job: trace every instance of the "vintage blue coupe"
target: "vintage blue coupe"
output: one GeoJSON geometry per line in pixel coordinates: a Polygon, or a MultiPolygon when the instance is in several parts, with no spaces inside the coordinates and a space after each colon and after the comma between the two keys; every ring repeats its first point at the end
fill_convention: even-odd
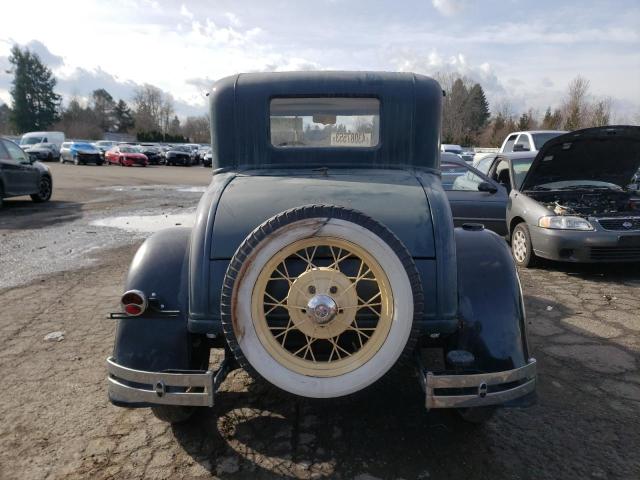
{"type": "Polygon", "coordinates": [[[454,229],[450,207],[440,182],[439,145],[442,91],[434,79],[409,73],[345,72],[298,72],[236,75],[217,81],[211,93],[211,115],[213,179],[198,206],[194,228],[171,228],[155,234],[140,247],[130,267],[120,312],[113,356],[108,359],[109,400],[122,407],[151,407],[158,418],[172,422],[185,421],[197,407],[213,406],[218,387],[230,369],[239,367],[291,394],[309,398],[339,398],[362,392],[407,365],[417,367],[427,409],[452,408],[469,421],[485,421],[497,406],[529,405],[535,398],[535,360],[530,357],[521,289],[512,257],[503,239],[475,223],[454,229]],[[225,360],[214,370],[209,367],[209,349],[225,347],[225,360]]]}

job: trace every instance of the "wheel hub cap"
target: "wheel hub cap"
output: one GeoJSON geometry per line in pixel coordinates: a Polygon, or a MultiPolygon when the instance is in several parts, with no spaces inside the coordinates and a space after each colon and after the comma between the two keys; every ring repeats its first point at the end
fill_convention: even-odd
{"type": "Polygon", "coordinates": [[[310,299],[307,305],[307,314],[311,320],[318,324],[323,325],[334,319],[337,313],[338,309],[336,302],[329,295],[316,295],[310,299]]]}

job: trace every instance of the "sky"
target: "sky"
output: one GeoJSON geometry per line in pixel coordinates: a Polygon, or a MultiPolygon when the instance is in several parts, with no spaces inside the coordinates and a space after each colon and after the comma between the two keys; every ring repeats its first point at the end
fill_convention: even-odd
{"type": "Polygon", "coordinates": [[[31,48],[52,70],[58,80],[57,90],[67,102],[72,96],[87,98],[93,89],[104,88],[115,97],[130,101],[137,86],[149,82],[173,96],[177,113],[182,117],[206,113],[206,93],[217,79],[240,72],[328,69],[406,71],[432,75],[438,72],[457,72],[481,83],[493,109],[508,103],[516,114],[531,106],[543,113],[547,106],[558,106],[570,80],[579,74],[589,79],[594,97],[612,97],[617,122],[640,122],[640,2],[636,0],[553,0],[208,0],[186,1],[162,0],[103,0],[63,1],[5,0],[0,11],[0,101],[9,102],[11,75],[7,73],[9,50],[14,43],[31,48]]]}

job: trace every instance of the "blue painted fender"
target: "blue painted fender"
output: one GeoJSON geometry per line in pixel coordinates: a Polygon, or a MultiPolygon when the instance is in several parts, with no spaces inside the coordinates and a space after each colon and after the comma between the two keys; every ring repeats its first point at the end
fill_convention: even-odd
{"type": "Polygon", "coordinates": [[[125,290],[138,289],[149,297],[153,292],[166,310],[179,310],[178,316],[167,316],[149,309],[142,316],[120,319],[118,324],[113,355],[116,363],[130,368],[149,371],[161,371],[169,369],[191,369],[193,350],[193,338],[187,330],[188,286],[188,266],[189,244],[191,228],[172,228],[158,232],[145,241],[138,250],[132,262],[128,273],[125,290]]]}
{"type": "Polygon", "coordinates": [[[503,238],[492,232],[478,227],[474,228],[455,228],[457,263],[460,329],[452,340],[452,348],[470,351],[476,357],[475,368],[483,373],[510,370],[526,365],[529,355],[527,340],[525,314],[520,284],[515,265],[508,247],[503,238]]]}

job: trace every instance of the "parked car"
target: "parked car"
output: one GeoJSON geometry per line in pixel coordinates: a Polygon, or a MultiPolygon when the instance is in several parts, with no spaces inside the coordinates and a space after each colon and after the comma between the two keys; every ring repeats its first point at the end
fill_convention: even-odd
{"type": "Polygon", "coordinates": [[[504,237],[507,233],[506,212],[508,197],[506,188],[475,169],[466,162],[460,159],[458,155],[447,153],[441,153],[442,184],[450,204],[453,216],[454,226],[460,227],[468,223],[478,223],[504,237]]]}
{"type": "Polygon", "coordinates": [[[431,78],[408,73],[346,72],[298,72],[236,75],[216,82],[210,102],[214,149],[212,182],[199,203],[194,228],[172,228],[152,235],[133,258],[121,302],[124,311],[111,314],[118,322],[113,356],[107,360],[109,398],[116,406],[151,407],[157,417],[174,423],[186,420],[198,406],[213,406],[216,391],[230,369],[242,366],[253,376],[299,397],[335,399],[364,391],[411,363],[417,370],[427,409],[454,408],[468,421],[486,420],[498,405],[529,405],[535,400],[535,363],[528,351],[525,315],[516,269],[507,245],[494,233],[474,224],[454,229],[450,208],[439,177],[439,146],[442,88],[431,78]],[[225,356],[216,370],[209,367],[209,348],[224,348],[225,356]],[[420,350],[433,346],[431,360],[420,350]]]}
{"type": "Polygon", "coordinates": [[[85,165],[88,163],[93,163],[96,165],[102,165],[104,160],[99,150],[91,144],[86,142],[64,142],[61,147],[60,152],[60,163],[72,162],[76,165],[85,165]]]}
{"type": "Polygon", "coordinates": [[[30,195],[33,202],[47,202],[51,197],[53,189],[52,176],[49,167],[31,158],[21,149],[19,145],[8,139],[0,138],[0,209],[5,198],[26,195],[30,195]]]}
{"type": "Polygon", "coordinates": [[[60,152],[58,148],[55,144],[49,143],[40,143],[29,147],[24,150],[27,154],[35,160],[44,161],[59,161],[60,157],[60,152]]]}
{"type": "Polygon", "coordinates": [[[468,162],[472,162],[475,154],[472,150],[467,149],[463,149],[460,145],[450,144],[441,144],[441,152],[453,154],[457,155],[465,161],[468,162]]]}
{"type": "Polygon", "coordinates": [[[510,193],[507,214],[512,251],[516,263],[524,267],[533,265],[538,257],[567,262],[623,262],[640,261],[640,194],[631,187],[632,178],[640,166],[640,127],[626,126],[609,126],[576,131],[552,139],[535,155],[528,153],[510,154],[497,157],[489,173],[500,179],[510,193]]]}
{"type": "Polygon", "coordinates": [[[203,165],[206,167],[211,167],[212,163],[213,153],[211,148],[209,148],[207,152],[206,151],[203,157],[203,165]]]}
{"type": "Polygon", "coordinates": [[[104,160],[105,152],[112,148],[118,144],[118,142],[114,141],[105,140],[101,140],[94,143],[93,144],[100,152],[104,160]]]}
{"type": "Polygon", "coordinates": [[[567,133],[566,131],[556,130],[538,130],[536,131],[531,131],[513,132],[506,137],[500,149],[499,153],[522,152],[528,151],[531,152],[538,152],[546,142],[560,135],[567,133]]]}
{"type": "Polygon", "coordinates": [[[139,147],[127,144],[120,144],[105,152],[105,158],[108,164],[114,164],[122,166],[132,166],[136,165],[144,167],[148,166],[148,158],[140,151],[139,147]]]}
{"type": "Polygon", "coordinates": [[[144,144],[139,147],[141,153],[143,153],[147,158],[149,164],[160,165],[164,163],[165,159],[162,151],[157,145],[144,144]]]}
{"type": "Polygon", "coordinates": [[[173,147],[165,153],[165,161],[166,165],[177,165],[190,166],[196,163],[193,154],[193,152],[191,148],[185,145],[172,146],[173,147]]]}
{"type": "Polygon", "coordinates": [[[59,151],[63,142],[65,142],[65,136],[63,132],[49,131],[44,131],[42,132],[30,132],[23,134],[19,142],[21,148],[26,149],[30,148],[36,145],[50,144],[55,145],[58,151],[59,151]]]}

